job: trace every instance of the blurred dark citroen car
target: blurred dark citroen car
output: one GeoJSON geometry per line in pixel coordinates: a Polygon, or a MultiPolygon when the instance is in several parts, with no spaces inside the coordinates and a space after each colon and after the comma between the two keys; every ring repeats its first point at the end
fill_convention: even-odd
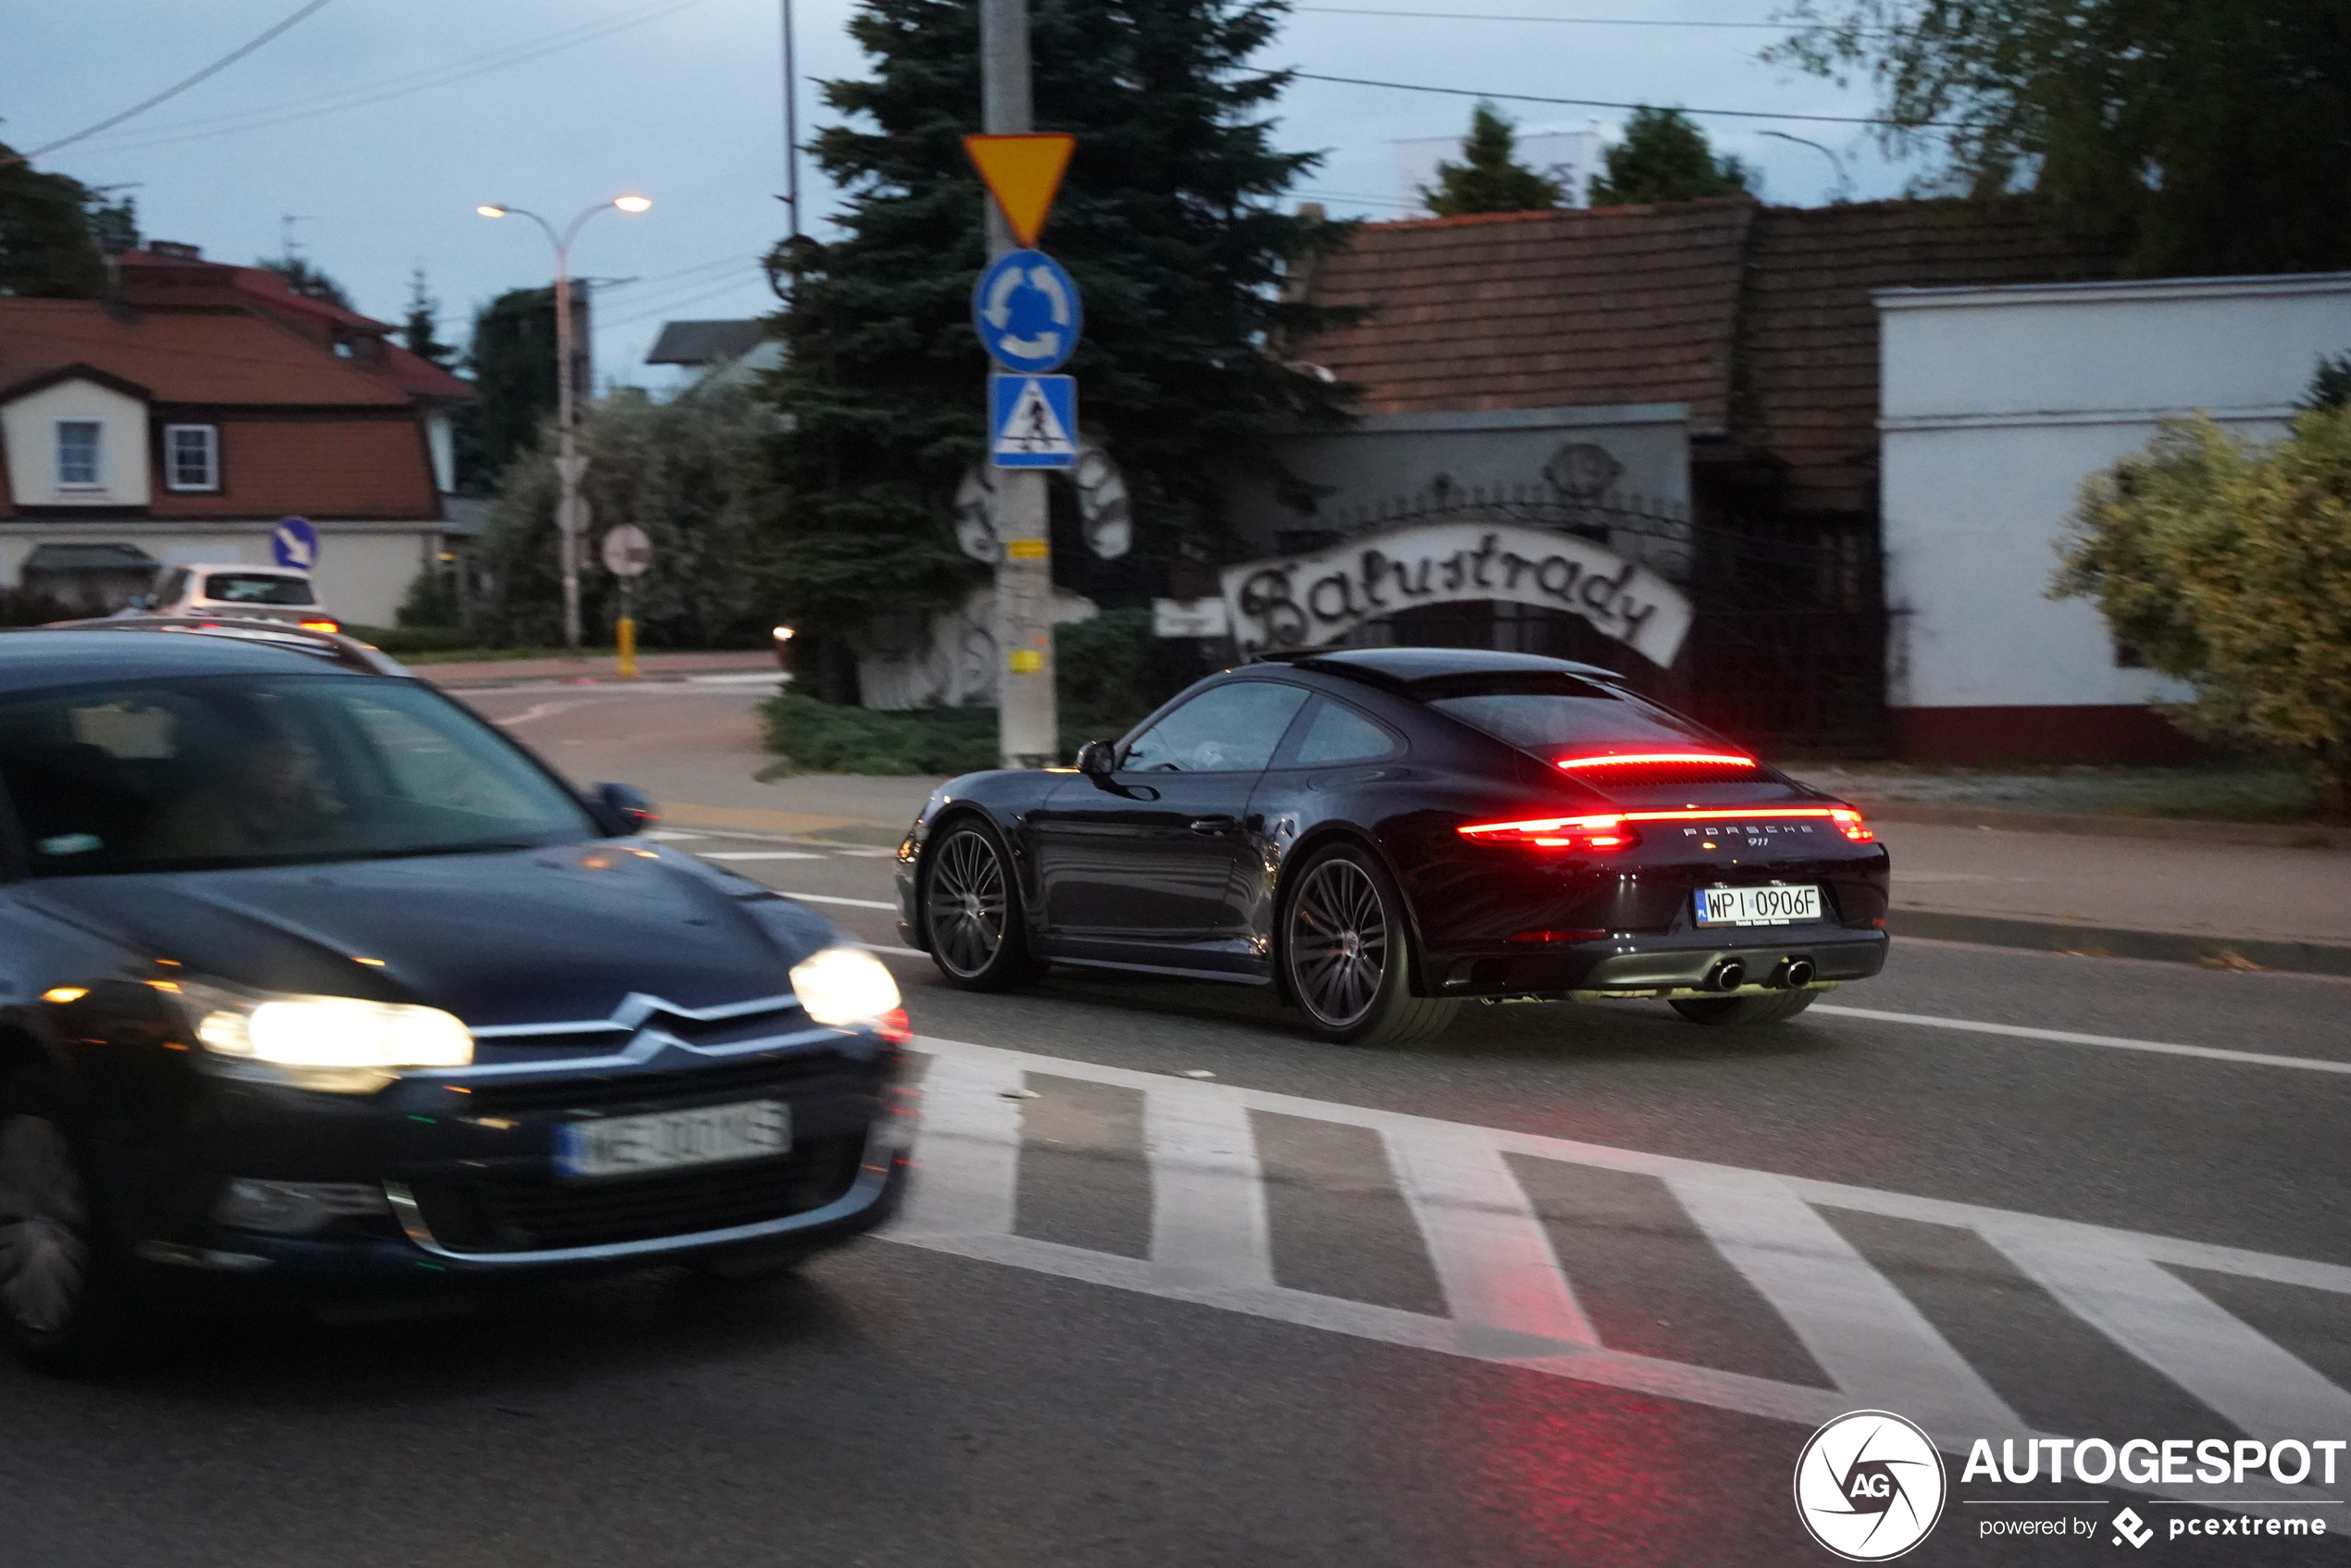
{"type": "Polygon", "coordinates": [[[0,635],[0,1332],[33,1364],[68,1370],[111,1360],[160,1308],[266,1299],[309,1300],[677,1261],[726,1276],[775,1271],[887,1218],[904,1180],[892,1089],[906,1022],[882,964],[801,904],[641,838],[652,808],[619,785],[585,799],[496,729],[356,641],[282,628],[126,628],[0,635]]]}
{"type": "Polygon", "coordinates": [[[955,985],[988,990],[1024,982],[1052,964],[1118,968],[1277,988],[1314,1034],[1340,1043],[1397,1043],[1435,1034],[1465,1002],[1653,998],[1700,1025],[1762,1025],[1791,1019],[1826,989],[1877,974],[1885,961],[1888,856],[1857,810],[1778,771],[1693,721],[1642,698],[1610,670],[1531,655],[1460,649],[1384,648],[1287,654],[1211,676],[1165,704],[1119,742],[1089,742],[1070,770],[989,771],[954,778],[933,794],[899,852],[900,930],[955,985]]]}

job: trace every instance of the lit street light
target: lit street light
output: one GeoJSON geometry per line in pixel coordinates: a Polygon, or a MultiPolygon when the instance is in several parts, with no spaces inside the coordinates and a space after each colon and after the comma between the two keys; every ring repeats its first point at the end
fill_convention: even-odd
{"type": "Polygon", "coordinates": [[[650,210],[652,200],[632,193],[596,204],[582,211],[559,235],[546,220],[529,210],[504,204],[479,204],[475,210],[489,219],[517,216],[529,218],[541,229],[554,247],[558,374],[559,479],[560,497],[557,513],[564,599],[565,641],[567,648],[577,653],[581,644],[578,579],[584,520],[580,516],[579,479],[586,463],[576,453],[573,323],[570,304],[569,248],[584,223],[609,208],[634,215],[650,210]]]}

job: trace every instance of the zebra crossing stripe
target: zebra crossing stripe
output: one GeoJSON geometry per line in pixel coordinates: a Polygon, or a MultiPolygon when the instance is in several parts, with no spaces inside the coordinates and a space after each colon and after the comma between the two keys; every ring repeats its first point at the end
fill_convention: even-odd
{"type": "Polygon", "coordinates": [[[1812,1208],[1773,1177],[1685,1170],[1666,1176],[1667,1184],[1703,1234],[1783,1317],[1819,1366],[1858,1405],[1900,1412],[1933,1431],[1984,1433],[2021,1430],[2022,1423],[1920,1311],[1812,1208]]]}
{"type": "Polygon", "coordinates": [[[2057,1245],[2046,1238],[2009,1234],[1992,1227],[1985,1238],[2070,1310],[2253,1437],[2267,1440],[2351,1432],[2351,1396],[2152,1260],[2109,1248],[2057,1245]]]}
{"type": "MultiPolygon", "coordinates": [[[[885,1237],[901,1243],[1005,1266],[1667,1399],[1815,1426],[1860,1404],[1897,1409],[1919,1421],[1946,1450],[1964,1455],[1973,1440],[2054,1437],[2028,1426],[1902,1293],[1815,1210],[1818,1205],[1973,1230],[2061,1304],[2248,1434],[2274,1437],[2351,1429],[2351,1396],[2160,1265],[2184,1266],[2351,1296],[2351,1268],[1939,1200],[1797,1177],[926,1037],[914,1044],[929,1060],[914,1156],[919,1167],[905,1216],[885,1237]],[[1655,1176],[1664,1181],[1701,1233],[1784,1319],[1835,1387],[1815,1388],[1613,1350],[1599,1342],[1504,1155],[1524,1155],[1655,1176]],[[1274,1283],[1263,1184],[1250,1112],[1366,1127],[1379,1134],[1449,1304],[1441,1316],[1287,1288],[1274,1283]],[[1153,1198],[1150,1258],[1120,1257],[1015,1234],[1021,1108],[1028,1071],[1140,1090],[1153,1198]]],[[[2247,1512],[2264,1512],[2263,1499],[2308,1503],[2317,1492],[2249,1479],[2235,1502],[2157,1485],[2133,1490],[2247,1512]]]]}

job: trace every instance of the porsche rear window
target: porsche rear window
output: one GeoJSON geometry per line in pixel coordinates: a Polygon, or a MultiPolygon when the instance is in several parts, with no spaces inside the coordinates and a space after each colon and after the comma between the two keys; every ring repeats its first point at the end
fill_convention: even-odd
{"type": "Polygon", "coordinates": [[[1635,753],[1735,753],[1735,750],[1698,726],[1634,697],[1570,677],[1534,674],[1491,677],[1454,677],[1424,683],[1417,693],[1430,708],[1461,720],[1509,744],[1549,757],[1635,753]]]}

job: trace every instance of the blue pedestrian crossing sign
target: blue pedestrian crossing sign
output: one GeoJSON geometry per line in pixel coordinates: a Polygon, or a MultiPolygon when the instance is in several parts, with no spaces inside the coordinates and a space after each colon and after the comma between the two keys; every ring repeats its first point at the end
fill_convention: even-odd
{"type": "Polygon", "coordinates": [[[1075,378],[1064,375],[995,375],[990,377],[990,462],[998,468],[1072,468],[1077,457],[1075,378]]]}
{"type": "Polygon", "coordinates": [[[275,527],[272,535],[273,559],[281,567],[307,570],[315,568],[318,561],[319,542],[316,529],[307,519],[296,516],[283,517],[275,527]]]}
{"type": "Polygon", "coordinates": [[[1007,370],[1032,373],[1051,372],[1066,361],[1077,342],[1082,326],[1082,311],[1076,285],[1066,271],[1042,252],[1025,249],[1008,253],[992,263],[981,276],[973,294],[974,326],[989,355],[1007,370]]]}

